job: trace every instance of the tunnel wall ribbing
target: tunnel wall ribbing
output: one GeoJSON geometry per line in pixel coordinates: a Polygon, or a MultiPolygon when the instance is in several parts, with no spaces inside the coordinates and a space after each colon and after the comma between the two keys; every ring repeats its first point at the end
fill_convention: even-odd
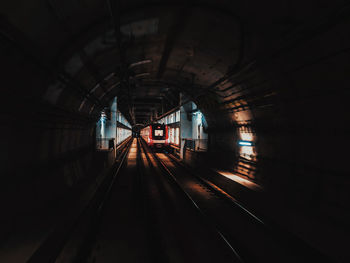
{"type": "MultiPolygon", "coordinates": [[[[113,154],[101,156],[95,152],[95,120],[76,111],[77,107],[68,108],[67,104],[58,103],[54,105],[45,99],[45,92],[52,79],[46,72],[29,58],[20,53],[16,46],[8,46],[4,51],[1,62],[2,73],[1,77],[3,102],[1,104],[1,114],[2,120],[0,124],[2,135],[0,139],[1,148],[1,160],[0,173],[1,177],[0,196],[2,211],[2,216],[0,220],[0,242],[5,242],[10,235],[19,228],[23,218],[36,216],[41,217],[53,207],[58,207],[80,184],[95,177],[99,174],[113,162],[113,154]]],[[[78,98],[82,95],[67,88],[68,101],[72,98],[78,98]]]]}
{"type": "Polygon", "coordinates": [[[248,91],[243,97],[247,98],[250,109],[254,117],[253,125],[258,138],[257,147],[259,155],[258,170],[263,184],[283,203],[304,211],[320,213],[325,217],[330,217],[339,222],[345,223],[349,217],[347,206],[349,181],[347,160],[348,134],[347,124],[349,120],[348,89],[350,83],[348,72],[350,55],[349,50],[350,41],[346,36],[349,26],[349,20],[339,19],[336,22],[332,20],[314,28],[313,34],[302,31],[291,35],[279,44],[277,48],[271,47],[257,59],[256,74],[251,73],[249,80],[243,84],[248,91]],[[254,93],[259,95],[254,99],[254,93]]]}

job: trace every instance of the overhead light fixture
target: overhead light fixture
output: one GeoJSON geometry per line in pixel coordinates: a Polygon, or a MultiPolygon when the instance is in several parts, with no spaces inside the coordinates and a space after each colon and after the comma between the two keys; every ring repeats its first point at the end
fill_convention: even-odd
{"type": "Polygon", "coordinates": [[[137,66],[145,64],[152,63],[152,60],[148,59],[147,60],[143,60],[138,62],[133,63],[129,65],[129,69],[130,69],[137,66]]]}
{"type": "Polygon", "coordinates": [[[134,77],[134,78],[138,78],[148,76],[151,74],[148,72],[144,73],[136,74],[134,77]]]}
{"type": "Polygon", "coordinates": [[[106,77],[105,76],[104,80],[107,81],[115,75],[115,73],[113,72],[111,73],[106,77]]]}
{"type": "Polygon", "coordinates": [[[253,142],[251,141],[245,141],[241,140],[237,143],[241,146],[252,146],[253,144],[253,142]]]}

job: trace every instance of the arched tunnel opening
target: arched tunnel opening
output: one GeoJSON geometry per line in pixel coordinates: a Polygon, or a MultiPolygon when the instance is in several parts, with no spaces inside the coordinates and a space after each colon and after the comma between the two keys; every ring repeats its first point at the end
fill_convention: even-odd
{"type": "Polygon", "coordinates": [[[252,1],[140,1],[136,0],[32,1],[15,0],[0,2],[1,99],[1,173],[0,262],[106,262],[117,260],[124,262],[187,262],[195,260],[208,262],[214,258],[221,262],[281,262],[281,258],[288,262],[317,260],[331,262],[348,262],[349,210],[349,169],[347,162],[349,107],[349,4],[345,1],[252,1]],[[239,212],[226,212],[226,206],[200,194],[211,191],[224,198],[267,227],[263,234],[246,220],[234,218],[239,212]],[[148,153],[147,137],[160,143],[163,132],[155,135],[152,124],[164,125],[164,143],[168,145],[164,152],[148,153]],[[172,179],[198,209],[205,219],[192,214],[169,185],[172,179]],[[210,238],[203,235],[217,229],[220,237],[210,238]],[[122,204],[118,215],[119,202],[109,215],[107,210],[117,200],[122,204]],[[184,177],[185,173],[197,176],[198,184],[184,177]],[[152,175],[167,173],[169,178],[164,181],[152,175]],[[271,237],[275,243],[259,242],[271,237]],[[185,225],[181,233],[177,219],[185,225]],[[201,222],[192,227],[190,220],[201,222]],[[225,229],[222,217],[229,223],[225,229]],[[188,221],[178,215],[190,216],[188,221]]]}

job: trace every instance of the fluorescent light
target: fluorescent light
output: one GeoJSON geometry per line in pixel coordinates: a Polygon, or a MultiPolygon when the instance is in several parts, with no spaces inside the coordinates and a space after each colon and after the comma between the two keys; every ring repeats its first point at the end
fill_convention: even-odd
{"type": "Polygon", "coordinates": [[[137,74],[133,77],[136,78],[148,76],[151,74],[148,72],[146,72],[144,73],[137,74]]]}
{"type": "Polygon", "coordinates": [[[130,64],[129,69],[134,67],[137,66],[145,64],[152,63],[152,60],[148,59],[146,60],[145,60],[137,62],[130,64]]]}
{"type": "Polygon", "coordinates": [[[252,146],[253,144],[253,142],[249,141],[242,141],[242,140],[238,142],[239,145],[244,146],[252,146]]]}
{"type": "Polygon", "coordinates": [[[113,72],[111,73],[106,77],[105,76],[104,80],[107,81],[115,75],[115,73],[113,72]]]}

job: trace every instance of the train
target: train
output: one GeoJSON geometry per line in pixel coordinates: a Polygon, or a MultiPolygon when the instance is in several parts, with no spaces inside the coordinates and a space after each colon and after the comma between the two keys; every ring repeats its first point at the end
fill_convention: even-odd
{"type": "Polygon", "coordinates": [[[147,143],[150,147],[159,149],[163,148],[167,148],[169,145],[169,139],[168,126],[164,124],[155,123],[148,126],[143,129],[142,129],[140,134],[141,136],[147,143]]]}

